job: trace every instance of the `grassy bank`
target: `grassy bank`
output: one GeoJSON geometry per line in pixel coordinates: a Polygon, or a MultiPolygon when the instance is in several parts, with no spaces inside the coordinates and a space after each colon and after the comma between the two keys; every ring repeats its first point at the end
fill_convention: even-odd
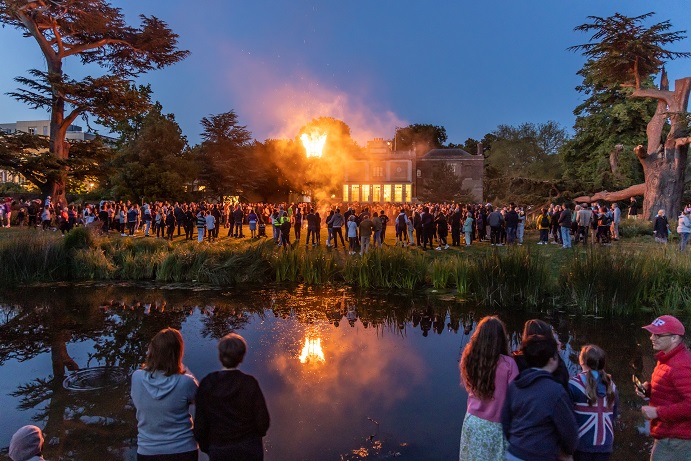
{"type": "Polygon", "coordinates": [[[581,247],[564,251],[557,245],[536,246],[530,235],[523,247],[492,247],[485,243],[443,251],[424,252],[417,248],[399,248],[391,241],[381,250],[372,251],[363,256],[350,256],[342,249],[315,248],[298,245],[286,251],[277,248],[271,240],[255,242],[225,238],[214,244],[192,242],[178,239],[172,242],[150,238],[100,237],[80,227],[63,237],[56,233],[22,229],[5,231],[0,237],[0,284],[13,286],[44,282],[104,280],[151,281],[163,283],[206,284],[227,287],[240,285],[291,282],[311,285],[343,283],[357,287],[411,290],[428,288],[456,291],[461,297],[495,306],[531,308],[557,307],[591,315],[628,315],[638,311],[691,313],[691,291],[686,282],[691,275],[690,255],[676,252],[676,246],[656,246],[645,232],[610,247],[581,247]]]}

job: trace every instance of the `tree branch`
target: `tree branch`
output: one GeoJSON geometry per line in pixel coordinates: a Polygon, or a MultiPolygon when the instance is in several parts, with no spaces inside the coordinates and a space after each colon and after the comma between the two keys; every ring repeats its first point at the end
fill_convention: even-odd
{"type": "Polygon", "coordinates": [[[81,53],[87,51],[101,48],[106,45],[110,45],[119,44],[128,46],[134,49],[134,47],[128,42],[124,40],[112,39],[104,39],[95,42],[82,44],[77,46],[68,46],[65,52],[61,57],[66,57],[81,53]]]}
{"type": "Polygon", "coordinates": [[[22,10],[17,11],[17,16],[20,21],[27,29],[31,35],[35,38],[47,61],[50,69],[52,63],[56,57],[55,52],[41,32],[38,29],[37,24],[32,21],[22,10]]]}
{"type": "Polygon", "coordinates": [[[674,94],[674,92],[667,90],[661,90],[653,88],[640,88],[642,89],[637,89],[632,93],[631,97],[652,98],[664,101],[668,106],[672,105],[674,94]]]}
{"type": "Polygon", "coordinates": [[[622,190],[613,192],[603,191],[597,193],[591,196],[581,196],[574,199],[575,202],[582,203],[590,203],[602,200],[609,202],[613,202],[623,200],[635,196],[644,195],[645,191],[645,183],[632,186],[622,190]]]}
{"type": "Polygon", "coordinates": [[[691,137],[687,137],[685,138],[679,138],[675,140],[675,145],[676,147],[680,147],[686,145],[691,144],[691,137]]]}

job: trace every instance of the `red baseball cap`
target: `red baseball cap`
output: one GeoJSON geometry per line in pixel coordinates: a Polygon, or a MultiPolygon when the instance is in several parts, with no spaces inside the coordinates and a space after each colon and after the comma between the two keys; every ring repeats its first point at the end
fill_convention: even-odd
{"type": "Polygon", "coordinates": [[[676,318],[670,315],[663,315],[654,320],[651,324],[643,327],[641,327],[653,334],[673,334],[683,336],[685,333],[684,325],[676,318]]]}

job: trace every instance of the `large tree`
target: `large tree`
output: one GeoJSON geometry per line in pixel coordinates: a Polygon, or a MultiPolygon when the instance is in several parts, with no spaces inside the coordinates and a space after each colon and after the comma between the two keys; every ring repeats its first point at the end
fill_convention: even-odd
{"type": "Polygon", "coordinates": [[[172,114],[162,114],[160,104],[155,104],[143,120],[136,137],[119,147],[110,166],[112,171],[108,185],[113,197],[130,199],[136,202],[162,200],[176,201],[187,198],[197,175],[198,167],[187,147],[187,142],[172,114]]]}
{"type": "Polygon", "coordinates": [[[50,129],[49,152],[57,161],[41,188],[44,195],[52,195],[55,200],[65,201],[67,168],[64,162],[70,155],[70,146],[65,140],[67,129],[79,117],[91,114],[105,121],[121,120],[147,109],[149,99],[142,93],[133,90],[129,79],[147,71],[164,67],[184,59],[189,52],[177,49],[177,37],[164,22],[153,16],[140,16],[141,26],[137,28],[126,24],[122,11],[104,0],[64,0],[60,1],[42,0],[2,0],[0,4],[0,23],[18,28],[25,36],[35,40],[46,63],[46,70],[31,70],[28,76],[15,79],[24,86],[10,95],[32,107],[50,111],[50,129]],[[79,80],[70,77],[64,70],[64,63],[73,56],[85,65],[95,64],[104,70],[104,75],[85,77],[79,80]]]}
{"type": "Polygon", "coordinates": [[[238,118],[235,112],[231,111],[202,118],[201,123],[203,130],[201,136],[203,141],[197,150],[201,168],[198,180],[209,193],[220,196],[229,195],[239,195],[253,187],[259,179],[257,175],[259,168],[253,157],[252,134],[245,126],[239,124],[238,118]]]}
{"type": "MultiPolygon", "coordinates": [[[[691,78],[676,79],[674,91],[670,91],[667,77],[663,67],[665,60],[690,57],[691,53],[670,51],[666,47],[685,38],[684,32],[673,32],[669,20],[646,27],[645,22],[655,13],[649,13],[634,17],[617,14],[607,18],[593,16],[589,17],[592,22],[578,26],[575,30],[593,33],[588,43],[571,47],[572,50],[581,51],[588,59],[586,70],[594,72],[605,85],[617,83],[633,87],[632,97],[657,99],[657,108],[646,127],[647,145],[638,145],[634,150],[643,168],[645,185],[631,190],[644,190],[644,215],[650,218],[661,208],[674,217],[680,211],[687,163],[688,146],[691,141],[688,131],[687,107],[691,88],[691,78]],[[643,83],[651,76],[662,70],[659,89],[644,87],[643,83]]],[[[617,195],[610,198],[623,198],[617,195]]]]}
{"type": "Polygon", "coordinates": [[[424,156],[429,150],[443,147],[447,140],[447,135],[445,127],[428,124],[412,124],[401,128],[396,128],[394,142],[394,148],[399,151],[408,150],[414,150],[417,156],[424,156]]]}

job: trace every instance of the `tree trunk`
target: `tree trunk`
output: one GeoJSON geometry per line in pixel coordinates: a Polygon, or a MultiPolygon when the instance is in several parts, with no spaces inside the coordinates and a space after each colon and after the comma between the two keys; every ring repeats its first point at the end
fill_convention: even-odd
{"type": "Polygon", "coordinates": [[[689,139],[685,138],[687,127],[686,114],[691,86],[691,78],[676,79],[674,92],[664,89],[640,89],[633,92],[633,97],[650,97],[658,99],[657,109],[647,128],[648,147],[638,146],[635,152],[644,169],[645,185],[643,215],[650,220],[662,208],[668,216],[676,217],[681,209],[681,203],[684,187],[684,174],[686,170],[689,139]],[[662,132],[668,119],[671,124],[671,128],[666,140],[662,141],[662,132]]]}
{"type": "MultiPolygon", "coordinates": [[[[66,140],[66,134],[70,124],[65,118],[65,101],[63,96],[55,89],[53,89],[51,114],[50,129],[50,153],[60,161],[64,161],[68,159],[69,153],[69,144],[66,140]]],[[[44,190],[44,195],[50,195],[54,205],[60,203],[63,207],[67,205],[66,197],[67,171],[67,167],[61,167],[51,172],[48,176],[44,190]]],[[[62,69],[62,65],[60,61],[56,60],[48,63],[48,70],[51,77],[62,81],[63,74],[62,69]]]]}
{"type": "Polygon", "coordinates": [[[638,184],[620,191],[612,192],[605,191],[599,192],[591,196],[583,196],[577,197],[573,200],[578,203],[591,203],[603,200],[609,202],[621,201],[640,195],[644,195],[646,187],[646,184],[638,184]]]}

